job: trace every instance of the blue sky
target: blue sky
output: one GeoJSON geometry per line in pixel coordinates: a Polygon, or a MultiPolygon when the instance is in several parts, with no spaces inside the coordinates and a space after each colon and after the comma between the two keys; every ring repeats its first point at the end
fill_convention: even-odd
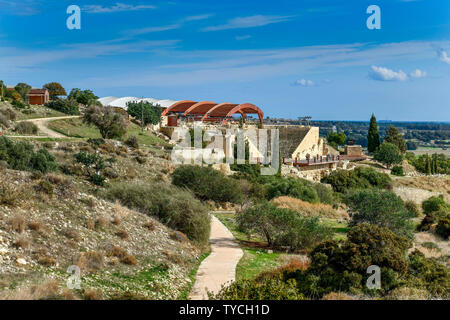
{"type": "Polygon", "coordinates": [[[12,85],[22,81],[38,87],[49,81],[59,81],[69,90],[74,87],[93,89],[98,96],[131,96],[167,99],[242,103],[251,102],[261,107],[267,116],[293,118],[310,115],[317,120],[367,120],[373,111],[380,120],[431,121],[450,121],[450,0],[251,0],[229,1],[203,0],[155,1],[121,0],[116,1],[78,0],[26,0],[18,1],[0,0],[0,79],[12,85]],[[366,27],[367,7],[374,4],[381,8],[381,30],[370,30],[366,27]],[[73,3],[81,8],[81,30],[67,30],[67,7],[73,3]]]}

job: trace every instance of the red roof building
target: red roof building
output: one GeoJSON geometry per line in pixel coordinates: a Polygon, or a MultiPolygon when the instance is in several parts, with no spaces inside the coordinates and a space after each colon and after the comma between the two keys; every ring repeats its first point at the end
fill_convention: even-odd
{"type": "Polygon", "coordinates": [[[43,105],[49,101],[49,93],[47,89],[31,89],[28,95],[29,97],[29,101],[30,105],[43,105]]]}

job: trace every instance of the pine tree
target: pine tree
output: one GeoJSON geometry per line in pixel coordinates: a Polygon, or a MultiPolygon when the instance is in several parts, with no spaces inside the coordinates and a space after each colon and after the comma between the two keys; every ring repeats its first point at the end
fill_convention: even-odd
{"type": "Polygon", "coordinates": [[[380,136],[378,131],[378,127],[376,118],[374,114],[373,113],[370,120],[370,124],[368,132],[368,151],[371,153],[375,152],[379,147],[380,145],[380,136]]]}
{"type": "Polygon", "coordinates": [[[431,167],[430,158],[428,154],[426,155],[425,170],[425,171],[427,175],[431,175],[431,167]]]}
{"type": "Polygon", "coordinates": [[[434,155],[433,153],[432,172],[434,174],[438,174],[438,156],[436,152],[434,155]]]}

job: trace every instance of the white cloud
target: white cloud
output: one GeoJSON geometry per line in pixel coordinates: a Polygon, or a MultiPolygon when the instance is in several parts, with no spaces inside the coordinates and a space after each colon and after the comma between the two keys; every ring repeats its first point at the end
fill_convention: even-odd
{"type": "Polygon", "coordinates": [[[199,15],[189,16],[184,19],[184,21],[196,21],[209,19],[210,17],[215,16],[212,14],[201,14],[203,15],[199,15]]]}
{"type": "Polygon", "coordinates": [[[151,9],[155,9],[156,7],[152,5],[132,5],[120,3],[116,3],[116,4],[110,7],[105,7],[102,5],[85,5],[82,10],[87,12],[90,13],[112,13],[116,12],[133,11],[146,10],[151,9]]]}
{"type": "Polygon", "coordinates": [[[439,49],[437,52],[440,62],[441,61],[445,63],[450,64],[450,58],[447,53],[447,52],[442,49],[439,49]]]}
{"type": "Polygon", "coordinates": [[[409,79],[407,74],[405,73],[401,70],[397,71],[397,72],[387,68],[382,67],[372,66],[369,75],[372,79],[380,81],[406,81],[409,79]]]}
{"type": "Polygon", "coordinates": [[[413,72],[412,72],[409,74],[411,78],[421,78],[426,77],[427,73],[426,72],[419,69],[417,69],[413,72]]]}
{"type": "Polygon", "coordinates": [[[314,86],[314,82],[310,80],[304,79],[300,79],[302,80],[297,80],[295,83],[295,85],[299,86],[308,87],[314,86]]]}
{"type": "Polygon", "coordinates": [[[284,22],[292,20],[292,16],[275,16],[253,15],[255,16],[242,17],[238,17],[230,20],[225,24],[216,26],[212,26],[204,28],[203,31],[215,31],[233,29],[248,28],[259,27],[271,24],[284,22]]]}
{"type": "Polygon", "coordinates": [[[140,35],[150,33],[166,31],[171,30],[178,29],[183,25],[179,24],[173,24],[171,25],[160,26],[154,27],[150,27],[138,29],[130,30],[126,31],[125,34],[134,36],[135,35],[140,35]]]}

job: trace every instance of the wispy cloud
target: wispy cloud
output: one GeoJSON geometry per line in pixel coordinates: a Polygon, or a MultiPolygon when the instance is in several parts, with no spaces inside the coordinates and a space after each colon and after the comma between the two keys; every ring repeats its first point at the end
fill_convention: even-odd
{"type": "Polygon", "coordinates": [[[275,16],[253,15],[255,16],[242,17],[238,17],[230,20],[226,23],[222,25],[212,26],[204,28],[203,31],[216,31],[232,29],[251,28],[255,27],[259,27],[277,23],[286,22],[292,20],[293,16],[275,16]]]}
{"type": "Polygon", "coordinates": [[[441,48],[442,49],[437,50],[437,55],[438,53],[439,60],[445,63],[450,64],[450,58],[445,50],[441,48]]]}
{"type": "Polygon", "coordinates": [[[427,74],[428,73],[419,69],[417,69],[413,72],[412,72],[409,74],[411,78],[422,78],[426,77],[427,74]]]}
{"type": "Polygon", "coordinates": [[[189,16],[182,20],[187,21],[194,21],[205,20],[210,18],[215,15],[213,14],[201,14],[203,15],[199,15],[189,16]]]}
{"type": "Polygon", "coordinates": [[[425,77],[427,73],[419,69],[417,69],[409,74],[409,75],[402,71],[403,70],[396,71],[383,67],[372,66],[369,73],[369,77],[374,80],[383,81],[408,81],[411,77],[416,79],[425,77]]]}
{"type": "Polygon", "coordinates": [[[121,3],[116,3],[115,5],[108,7],[101,5],[87,5],[83,6],[82,10],[88,13],[113,13],[117,12],[134,11],[146,10],[151,9],[155,9],[156,7],[152,5],[133,5],[121,3]]]}
{"type": "Polygon", "coordinates": [[[307,87],[311,87],[315,85],[315,83],[311,80],[304,79],[300,79],[300,80],[295,81],[294,85],[298,86],[307,87]]]}
{"type": "Polygon", "coordinates": [[[201,15],[189,16],[182,19],[175,23],[167,25],[147,27],[138,29],[127,30],[123,32],[125,34],[131,36],[141,35],[150,33],[168,31],[182,28],[185,24],[185,23],[190,22],[204,20],[208,19],[214,15],[212,14],[203,14],[201,15]]]}
{"type": "Polygon", "coordinates": [[[37,14],[40,12],[39,8],[39,3],[35,0],[9,1],[11,0],[0,0],[0,10],[3,14],[5,12],[20,16],[29,16],[37,14]]]}
{"type": "Polygon", "coordinates": [[[125,32],[124,33],[132,36],[146,34],[150,33],[159,32],[177,29],[181,28],[182,24],[171,24],[173,25],[158,26],[154,27],[150,27],[138,29],[129,30],[125,32]]]}

